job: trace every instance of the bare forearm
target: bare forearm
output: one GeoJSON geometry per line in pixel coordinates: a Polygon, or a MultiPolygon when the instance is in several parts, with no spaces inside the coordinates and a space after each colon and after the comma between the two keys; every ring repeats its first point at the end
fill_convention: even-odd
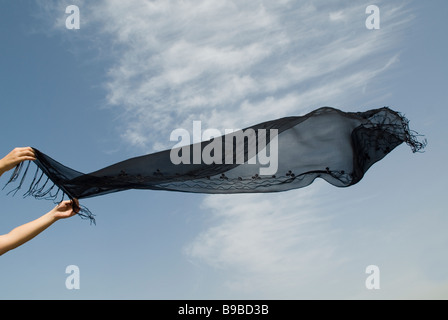
{"type": "Polygon", "coordinates": [[[56,219],[53,211],[51,211],[37,219],[25,224],[18,227],[12,230],[7,234],[0,237],[0,255],[5,253],[23,244],[32,239],[53,224],[57,219],[56,219]]]}

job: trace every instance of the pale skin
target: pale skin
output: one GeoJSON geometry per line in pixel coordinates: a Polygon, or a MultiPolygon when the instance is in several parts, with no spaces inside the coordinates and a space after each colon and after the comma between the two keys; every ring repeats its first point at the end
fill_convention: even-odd
{"type": "MultiPolygon", "coordinates": [[[[16,248],[32,239],[50,226],[55,222],[61,219],[69,218],[77,213],[79,209],[75,210],[74,208],[79,208],[79,203],[75,198],[75,207],[71,200],[63,201],[46,214],[32,221],[15,228],[5,235],[0,235],[0,255],[16,248]]],[[[10,153],[0,160],[0,176],[4,173],[23,161],[29,160],[33,161],[36,160],[33,149],[29,147],[22,148],[15,148],[10,153]]]]}

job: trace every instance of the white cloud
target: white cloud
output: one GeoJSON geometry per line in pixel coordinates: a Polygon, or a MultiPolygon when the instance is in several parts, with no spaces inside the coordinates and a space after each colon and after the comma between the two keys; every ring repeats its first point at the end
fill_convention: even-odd
{"type": "Polygon", "coordinates": [[[345,17],[344,11],[340,10],[339,11],[331,12],[330,11],[329,17],[330,21],[342,21],[346,18],[345,17]]]}
{"type": "MultiPolygon", "coordinates": [[[[373,33],[365,29],[365,6],[348,1],[340,2],[337,9],[320,2],[296,1],[269,2],[257,1],[206,0],[196,1],[124,1],[110,0],[89,4],[90,8],[83,11],[85,18],[106,41],[98,42],[98,46],[109,46],[115,61],[108,72],[108,79],[105,85],[108,103],[120,109],[125,120],[122,127],[126,141],[145,149],[169,145],[169,133],[177,127],[190,128],[192,120],[203,120],[207,126],[219,129],[241,127],[260,121],[293,114],[299,114],[311,106],[331,105],[337,95],[338,101],[344,101],[372,78],[395,53],[386,52],[400,35],[386,28],[373,33]],[[334,23],[343,18],[344,24],[334,23]],[[353,75],[362,75],[361,80],[353,75]]],[[[404,18],[401,11],[389,4],[383,4],[381,10],[394,12],[392,16],[384,20],[399,25],[404,18]]]]}
{"type": "Polygon", "coordinates": [[[232,292],[242,292],[251,295],[263,294],[273,298],[288,298],[307,282],[329,277],[328,266],[335,267],[343,261],[336,253],[337,247],[333,240],[336,235],[329,226],[329,217],[324,215],[316,207],[316,188],[308,188],[299,193],[293,192],[279,193],[268,197],[264,195],[208,196],[203,203],[204,209],[212,215],[213,224],[186,247],[186,254],[195,261],[201,261],[218,269],[225,270],[228,277],[223,284],[232,292]]]}

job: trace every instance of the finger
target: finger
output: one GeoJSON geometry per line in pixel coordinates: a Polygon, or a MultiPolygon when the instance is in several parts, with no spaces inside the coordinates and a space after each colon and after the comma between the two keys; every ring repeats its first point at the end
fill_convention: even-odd
{"type": "Polygon", "coordinates": [[[17,147],[13,149],[12,152],[18,153],[26,151],[32,151],[34,153],[32,148],[30,147],[17,147]]]}
{"type": "Polygon", "coordinates": [[[71,206],[71,202],[70,200],[66,200],[61,202],[58,204],[58,207],[63,208],[69,208],[67,207],[71,206]]]}
{"type": "Polygon", "coordinates": [[[18,155],[21,157],[31,157],[35,158],[35,154],[33,149],[30,147],[26,147],[24,148],[20,148],[18,155]]]}
{"type": "Polygon", "coordinates": [[[33,161],[37,160],[36,159],[36,157],[30,156],[26,156],[19,158],[19,160],[24,161],[28,160],[33,161]]]}

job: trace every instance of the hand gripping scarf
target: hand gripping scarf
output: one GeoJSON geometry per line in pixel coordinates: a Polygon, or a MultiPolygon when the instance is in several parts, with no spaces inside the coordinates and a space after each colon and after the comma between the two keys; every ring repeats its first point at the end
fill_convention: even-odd
{"type": "MultiPolygon", "coordinates": [[[[386,107],[362,112],[345,112],[329,107],[322,107],[303,116],[293,116],[265,122],[217,137],[213,137],[209,140],[129,159],[87,174],[68,168],[35,148],[37,168],[29,189],[24,195],[55,200],[66,196],[71,199],[82,199],[130,189],[144,189],[217,194],[280,192],[307,186],[319,177],[338,187],[345,187],[353,185],[360,181],[369,168],[403,142],[407,143],[415,153],[425,147],[426,141],[418,142],[417,134],[409,129],[408,120],[400,114],[386,107]]],[[[8,184],[21,178],[18,187],[10,192],[16,193],[20,188],[31,164],[22,162],[14,170],[8,184]]],[[[92,214],[87,208],[82,207],[79,216],[95,221],[92,214]]]]}

